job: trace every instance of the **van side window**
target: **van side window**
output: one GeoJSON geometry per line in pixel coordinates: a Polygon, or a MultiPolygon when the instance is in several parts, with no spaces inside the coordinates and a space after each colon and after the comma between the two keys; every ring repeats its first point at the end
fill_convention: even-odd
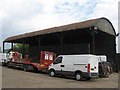
{"type": "Polygon", "coordinates": [[[58,57],[53,63],[54,64],[62,63],[62,57],[58,57]]]}

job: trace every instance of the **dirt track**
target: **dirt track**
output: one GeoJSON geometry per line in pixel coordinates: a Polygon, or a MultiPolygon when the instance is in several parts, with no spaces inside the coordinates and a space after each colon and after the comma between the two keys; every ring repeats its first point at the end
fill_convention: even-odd
{"type": "Polygon", "coordinates": [[[119,74],[115,73],[110,76],[110,78],[101,78],[95,79],[88,81],[77,81],[72,78],[67,78],[55,77],[51,77],[47,74],[43,73],[41,73],[25,72],[21,70],[6,68],[8,67],[2,67],[2,88],[118,88],[118,75],[119,74]]]}

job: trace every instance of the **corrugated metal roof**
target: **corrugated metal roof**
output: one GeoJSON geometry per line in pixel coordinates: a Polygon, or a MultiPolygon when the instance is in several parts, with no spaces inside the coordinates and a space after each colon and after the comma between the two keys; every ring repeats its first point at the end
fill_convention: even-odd
{"type": "Polygon", "coordinates": [[[24,38],[30,37],[38,35],[50,34],[51,33],[59,32],[72,30],[85,28],[95,26],[97,22],[101,19],[107,19],[105,18],[96,18],[98,19],[94,19],[81,22],[71,24],[57,27],[46,29],[32,32],[23,34],[10,37],[4,40],[4,42],[8,42],[19,39],[24,38]]]}

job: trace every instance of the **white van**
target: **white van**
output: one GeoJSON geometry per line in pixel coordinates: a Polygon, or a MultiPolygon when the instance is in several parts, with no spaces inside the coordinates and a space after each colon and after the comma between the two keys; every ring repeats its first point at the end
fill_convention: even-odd
{"type": "Polygon", "coordinates": [[[88,80],[90,80],[92,76],[93,77],[98,77],[98,69],[99,57],[94,55],[88,54],[84,55],[62,55],[58,56],[54,62],[50,65],[48,69],[50,74],[51,77],[52,75],[52,77],[56,75],[72,76],[74,76],[76,80],[82,80],[84,78],[88,80]]]}

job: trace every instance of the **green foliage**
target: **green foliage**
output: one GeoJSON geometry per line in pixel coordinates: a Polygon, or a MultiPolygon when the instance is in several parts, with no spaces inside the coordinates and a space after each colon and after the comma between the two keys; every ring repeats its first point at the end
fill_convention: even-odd
{"type": "Polygon", "coordinates": [[[14,52],[15,51],[19,51],[17,52],[21,53],[25,55],[28,55],[29,53],[29,45],[27,44],[15,44],[13,47],[14,52]]]}

